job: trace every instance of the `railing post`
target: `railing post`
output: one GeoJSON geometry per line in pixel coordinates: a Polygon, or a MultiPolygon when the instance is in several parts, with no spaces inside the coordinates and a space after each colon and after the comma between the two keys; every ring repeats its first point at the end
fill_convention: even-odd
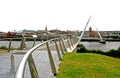
{"type": "Polygon", "coordinates": [[[23,50],[24,49],[26,45],[25,44],[25,38],[23,37],[21,41],[20,50],[23,50]]]}
{"type": "Polygon", "coordinates": [[[46,42],[46,46],[47,46],[48,53],[50,64],[52,71],[52,72],[54,75],[55,77],[57,74],[57,73],[54,62],[52,56],[48,43],[49,42],[46,42]]]}
{"type": "Polygon", "coordinates": [[[72,42],[74,46],[74,37],[72,37],[72,42]]]}
{"type": "Polygon", "coordinates": [[[69,38],[72,48],[73,46],[73,44],[71,38],[69,38]]]}
{"type": "Polygon", "coordinates": [[[79,40],[78,38],[78,41],[75,37],[75,42],[76,44],[79,40]]]}
{"type": "Polygon", "coordinates": [[[33,59],[32,54],[30,54],[28,58],[28,65],[30,70],[31,76],[31,78],[40,78],[38,73],[33,59]]]}
{"type": "Polygon", "coordinates": [[[35,45],[36,39],[34,38],[33,46],[32,47],[36,46],[35,45]]]}
{"type": "Polygon", "coordinates": [[[14,62],[14,58],[13,53],[10,57],[11,61],[11,68],[10,72],[11,74],[15,74],[15,69],[14,62]]]}
{"type": "Polygon", "coordinates": [[[74,45],[75,43],[75,35],[72,36],[73,42],[74,45]]]}
{"type": "Polygon", "coordinates": [[[64,40],[63,39],[62,37],[62,42],[64,49],[64,51],[67,51],[64,40]]]}
{"type": "Polygon", "coordinates": [[[9,44],[8,48],[8,52],[10,52],[11,48],[12,39],[11,38],[9,44]]]}
{"type": "Polygon", "coordinates": [[[59,60],[61,60],[61,56],[60,53],[57,42],[56,43],[56,39],[55,42],[54,40],[55,44],[58,56],[59,60]]]}
{"type": "Polygon", "coordinates": [[[23,38],[21,39],[20,50],[24,49],[23,48],[23,38]]]}
{"type": "Polygon", "coordinates": [[[69,43],[69,38],[67,39],[69,48],[71,49],[70,42],[69,43]]]}
{"type": "Polygon", "coordinates": [[[60,39],[59,38],[59,43],[62,54],[63,56],[64,52],[62,46],[60,39]]]}

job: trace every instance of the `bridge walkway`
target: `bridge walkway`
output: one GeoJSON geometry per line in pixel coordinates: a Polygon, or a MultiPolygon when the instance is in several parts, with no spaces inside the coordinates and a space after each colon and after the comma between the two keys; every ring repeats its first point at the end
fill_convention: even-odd
{"type": "MultiPolygon", "coordinates": [[[[28,50],[21,50],[23,51],[19,50],[15,50],[17,51],[12,51],[9,53],[4,54],[0,54],[0,78],[14,78],[16,71],[20,62],[25,54],[28,50]],[[11,60],[12,54],[14,58],[13,62],[14,60],[14,70],[11,65],[11,60]]],[[[41,78],[56,78],[53,74],[51,69],[49,61],[48,52],[46,51],[47,49],[44,44],[43,46],[34,51],[34,53],[32,53],[33,58],[36,66],[36,68],[40,77],[41,78]]],[[[58,57],[57,50],[56,52],[55,44],[53,43],[49,43],[50,48],[54,62],[55,66],[57,70],[58,73],[58,70],[60,61],[58,57]]],[[[27,63],[26,66],[25,71],[24,78],[31,78],[30,72],[29,71],[29,67],[27,63]]],[[[70,50],[69,45],[66,41],[65,44],[66,42],[67,51],[69,51],[70,50]]],[[[60,45],[61,44],[57,43],[59,47],[60,53],[61,57],[62,55],[62,53],[60,49],[60,45]]],[[[73,48],[73,46],[70,47],[73,48]]]]}

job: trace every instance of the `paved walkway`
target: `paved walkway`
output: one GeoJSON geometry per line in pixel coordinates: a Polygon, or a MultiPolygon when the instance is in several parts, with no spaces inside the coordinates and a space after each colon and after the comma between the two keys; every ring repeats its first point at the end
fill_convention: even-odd
{"type": "Polygon", "coordinates": [[[10,64],[11,66],[10,61],[10,54],[0,54],[0,78],[13,78],[13,76],[14,75],[10,74],[10,67],[11,69],[10,64]]]}
{"type": "MultiPolygon", "coordinates": [[[[46,50],[46,47],[43,45],[42,47],[38,49],[32,54],[37,70],[40,77],[41,78],[56,78],[52,73],[48,57],[48,54],[46,50]]],[[[11,61],[10,59],[12,53],[14,56],[14,61],[15,71],[16,73],[16,70],[21,60],[24,55],[25,52],[28,52],[26,51],[16,51],[16,53],[14,52],[12,52],[4,54],[0,54],[0,78],[14,78],[14,75],[16,74],[11,73],[11,61]],[[19,52],[21,53],[18,53],[19,52]]],[[[55,66],[58,72],[59,61],[60,62],[58,58],[58,57],[55,46],[53,45],[55,44],[50,44],[50,47],[53,58],[55,65],[55,66]]],[[[31,78],[30,75],[29,69],[28,66],[29,68],[28,63],[26,66],[24,78],[31,78]]],[[[60,51],[61,56],[62,54],[60,51]]],[[[67,47],[69,46],[67,45],[66,45],[67,47]]],[[[60,46],[59,49],[61,51],[60,49],[60,46]]]]}
{"type": "MultiPolygon", "coordinates": [[[[39,74],[40,78],[55,78],[55,77],[52,73],[48,57],[48,54],[46,50],[47,50],[45,46],[40,47],[42,48],[37,49],[37,51],[36,51],[32,54],[33,56],[34,61],[39,74]]],[[[10,59],[12,53],[14,56],[14,61],[15,71],[16,73],[16,70],[21,60],[24,55],[25,52],[28,52],[26,51],[14,51],[16,52],[12,52],[4,54],[0,54],[0,78],[14,78],[14,75],[16,74],[11,73],[11,61],[10,59]]],[[[58,69],[59,61],[57,54],[56,50],[55,52],[55,48],[54,44],[50,44],[50,49],[53,51],[51,51],[53,58],[53,59],[55,63],[56,69],[58,69]]],[[[25,70],[25,78],[30,78],[29,68],[28,67],[28,63],[25,70]]],[[[61,54],[62,56],[62,53],[61,54]]]]}
{"type": "MultiPolygon", "coordinates": [[[[48,55],[49,54],[45,51],[35,51],[33,54],[34,62],[35,60],[36,67],[40,76],[40,78],[55,78],[55,76],[53,76],[49,62],[48,55]]],[[[0,54],[0,78],[14,78],[14,74],[11,73],[11,62],[10,58],[11,54],[10,53],[8,54],[0,54]]],[[[14,58],[15,70],[15,72],[17,68],[20,61],[24,55],[22,54],[23,55],[15,54],[14,53],[14,58]]],[[[58,69],[59,61],[57,54],[57,52],[56,51],[52,51],[52,55],[55,63],[56,68],[58,69]]],[[[29,68],[28,70],[28,65],[25,67],[27,67],[25,71],[26,71],[25,76],[25,78],[30,78],[30,73],[28,72],[29,68]]]]}

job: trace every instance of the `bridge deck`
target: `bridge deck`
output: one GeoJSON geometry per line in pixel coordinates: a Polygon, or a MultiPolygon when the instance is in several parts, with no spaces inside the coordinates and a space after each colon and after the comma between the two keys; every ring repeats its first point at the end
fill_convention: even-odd
{"type": "MultiPolygon", "coordinates": [[[[40,76],[40,78],[55,78],[55,75],[54,77],[51,71],[51,68],[49,62],[48,55],[46,51],[36,51],[33,55],[34,60],[36,65],[36,67],[40,76]]],[[[11,68],[11,62],[10,58],[11,54],[0,54],[0,78],[14,78],[14,74],[13,74],[10,72],[11,68]]],[[[23,55],[14,54],[14,58],[15,70],[15,72],[17,68],[20,61],[24,55],[22,54],[23,55]]],[[[59,60],[57,56],[57,52],[56,51],[52,51],[52,54],[55,64],[56,67],[58,70],[59,60]]],[[[29,70],[28,65],[27,66],[27,67],[25,71],[26,75],[25,73],[25,78],[30,78],[30,74],[28,70],[29,70]]]]}
{"type": "MultiPolygon", "coordinates": [[[[47,50],[46,45],[44,45],[42,46],[36,50],[32,54],[35,64],[37,70],[40,77],[41,78],[56,78],[53,74],[50,66],[48,54],[47,50]]],[[[12,52],[4,54],[0,54],[0,78],[14,78],[15,74],[14,75],[11,71],[11,60],[10,58],[13,53],[14,59],[14,61],[15,73],[19,64],[22,59],[22,58],[24,55],[28,50],[21,50],[23,51],[18,50],[17,52],[17,49],[14,53],[12,50],[12,52]]],[[[60,62],[58,58],[58,56],[55,45],[54,43],[49,43],[50,48],[52,55],[55,65],[57,71],[58,73],[58,68],[60,67],[58,67],[60,62]]],[[[27,63],[25,71],[24,78],[31,78],[30,76],[29,67],[27,63]]],[[[75,48],[71,46],[72,47],[69,47],[69,43],[68,45],[66,41],[65,42],[66,45],[65,45],[67,49],[67,51],[71,51],[71,49],[75,48]]],[[[60,52],[61,57],[62,55],[62,51],[61,53],[59,42],[57,42],[58,47],[60,52]]],[[[63,46],[62,47],[63,49],[63,46]]]]}
{"type": "MultiPolygon", "coordinates": [[[[37,70],[40,77],[41,78],[56,78],[52,73],[49,61],[47,50],[44,44],[43,46],[38,49],[32,54],[37,70]]],[[[16,74],[12,74],[11,71],[11,62],[10,57],[12,53],[14,56],[14,61],[15,71],[16,73],[16,70],[19,64],[22,59],[23,55],[24,57],[25,52],[29,51],[27,50],[23,50],[25,51],[17,51],[4,54],[0,54],[0,78],[14,78],[14,75],[16,74]]],[[[50,49],[52,54],[56,69],[58,70],[58,66],[60,61],[59,61],[55,46],[54,44],[50,44],[49,47],[50,45],[50,49]]],[[[30,74],[29,70],[28,66],[29,68],[28,63],[25,70],[25,78],[30,78],[30,74]]],[[[60,49],[60,46],[59,48],[61,56],[62,54],[62,53],[60,49]]],[[[67,47],[68,47],[67,43],[66,46],[67,47]]],[[[58,45],[59,47],[59,44],[58,45]]]]}

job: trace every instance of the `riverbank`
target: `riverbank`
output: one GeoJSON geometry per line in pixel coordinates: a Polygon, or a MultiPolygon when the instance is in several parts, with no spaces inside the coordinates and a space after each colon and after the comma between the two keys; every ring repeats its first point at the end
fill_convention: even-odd
{"type": "Polygon", "coordinates": [[[7,50],[0,49],[0,53],[7,53],[7,50]]]}
{"type": "Polygon", "coordinates": [[[104,55],[113,57],[120,58],[120,47],[117,48],[119,49],[114,50],[116,49],[112,49],[108,51],[97,50],[91,49],[86,49],[86,47],[82,44],[80,44],[77,46],[78,50],[77,48],[77,53],[94,53],[104,55]]]}
{"type": "Polygon", "coordinates": [[[90,53],[66,53],[63,57],[63,59],[61,61],[58,74],[57,77],[58,78],[119,78],[120,76],[120,59],[107,56],[98,54],[90,53]]]}
{"type": "MultiPolygon", "coordinates": [[[[99,42],[101,40],[98,38],[84,38],[82,39],[81,40],[81,41],[86,42],[86,41],[89,42],[99,42]]],[[[120,42],[120,39],[104,39],[105,41],[110,42],[120,42]]]]}
{"type": "MultiPolygon", "coordinates": [[[[57,37],[50,37],[42,38],[36,37],[38,38],[29,37],[25,37],[25,40],[28,41],[32,41],[36,40],[37,41],[44,41],[49,40],[57,37]]],[[[0,38],[0,41],[11,41],[9,40],[16,41],[20,41],[24,38],[20,37],[18,38],[0,38]]]]}
{"type": "MultiPolygon", "coordinates": [[[[42,39],[38,38],[34,39],[36,38],[29,37],[24,38],[27,40],[25,41],[35,41],[33,40],[40,41],[45,41],[49,39],[53,39],[51,37],[42,39]]],[[[0,41],[10,41],[12,39],[12,41],[21,41],[22,39],[23,38],[0,38],[0,41]]],[[[84,41],[97,42],[101,39],[97,38],[82,38],[81,41],[83,41],[84,43],[84,41]]],[[[110,42],[119,41],[120,43],[120,39],[107,39],[106,37],[105,41],[110,42]]]]}
{"type": "MultiPolygon", "coordinates": [[[[23,39],[21,38],[1,38],[0,41],[11,41],[9,40],[16,41],[21,41],[23,39]]],[[[24,39],[27,41],[32,41],[37,40],[35,41],[40,41],[40,39],[28,38],[24,39]]]]}

